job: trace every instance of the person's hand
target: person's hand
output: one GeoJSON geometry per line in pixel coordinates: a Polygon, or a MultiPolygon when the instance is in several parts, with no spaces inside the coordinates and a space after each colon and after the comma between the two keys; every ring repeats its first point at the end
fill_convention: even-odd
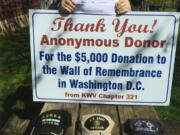
{"type": "Polygon", "coordinates": [[[74,1],[75,0],[61,0],[60,5],[62,9],[63,10],[67,12],[72,13],[75,9],[76,5],[74,1]]]}
{"type": "Polygon", "coordinates": [[[118,14],[122,14],[126,12],[131,11],[131,5],[129,1],[130,0],[118,0],[117,4],[116,5],[116,13],[118,14]]]}

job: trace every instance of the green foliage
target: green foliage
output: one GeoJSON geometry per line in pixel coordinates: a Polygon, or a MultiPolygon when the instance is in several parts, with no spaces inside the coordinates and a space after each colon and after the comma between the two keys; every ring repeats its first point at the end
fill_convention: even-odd
{"type": "Polygon", "coordinates": [[[147,0],[147,2],[155,4],[160,3],[166,4],[170,4],[176,1],[177,0],[147,0]]]}
{"type": "Polygon", "coordinates": [[[12,108],[14,110],[23,110],[25,107],[25,105],[23,101],[21,100],[17,100],[15,104],[14,103],[14,107],[13,105],[12,108]]]}
{"type": "MultiPolygon", "coordinates": [[[[135,11],[173,11],[175,12],[180,9],[179,7],[178,9],[178,6],[179,0],[131,0],[132,5],[132,9],[135,11]]],[[[180,5],[179,6],[180,8],[180,5]]]]}
{"type": "Polygon", "coordinates": [[[0,116],[2,112],[3,114],[4,110],[2,103],[4,102],[0,102],[0,116]]]}
{"type": "Polygon", "coordinates": [[[24,28],[19,31],[10,34],[4,37],[0,37],[0,64],[0,99],[4,99],[11,94],[15,92],[19,86],[23,85],[23,83],[30,74],[30,53],[29,36],[28,32],[29,34],[28,28],[24,28]]]}
{"type": "Polygon", "coordinates": [[[172,92],[171,102],[170,106],[164,107],[157,107],[155,108],[158,113],[159,117],[163,120],[180,120],[180,97],[179,99],[180,95],[180,87],[173,87],[172,92]]]}

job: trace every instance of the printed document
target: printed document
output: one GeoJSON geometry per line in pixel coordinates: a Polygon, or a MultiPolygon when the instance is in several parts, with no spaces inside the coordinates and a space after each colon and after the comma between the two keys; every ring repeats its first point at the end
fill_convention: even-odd
{"type": "Polygon", "coordinates": [[[115,14],[115,9],[116,1],[118,0],[75,0],[76,4],[76,12],[81,13],[95,13],[110,14],[115,14]]]}

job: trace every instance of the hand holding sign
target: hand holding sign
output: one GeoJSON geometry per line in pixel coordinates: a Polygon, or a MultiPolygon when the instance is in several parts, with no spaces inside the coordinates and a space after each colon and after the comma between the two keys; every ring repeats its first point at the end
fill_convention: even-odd
{"type": "Polygon", "coordinates": [[[60,4],[62,9],[70,13],[74,11],[76,6],[75,2],[73,1],[75,0],[62,0],[60,4]]]}
{"type": "Polygon", "coordinates": [[[60,4],[62,9],[70,13],[74,12],[74,11],[78,12],[93,13],[110,13],[114,14],[116,12],[117,14],[121,14],[127,12],[131,10],[131,6],[129,0],[97,0],[62,0],[60,4]]]}

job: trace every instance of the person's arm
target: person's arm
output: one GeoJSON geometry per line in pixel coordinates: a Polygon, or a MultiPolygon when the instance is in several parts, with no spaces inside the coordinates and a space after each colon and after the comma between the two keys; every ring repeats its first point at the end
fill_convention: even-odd
{"type": "MultiPolygon", "coordinates": [[[[116,12],[117,14],[121,14],[126,12],[131,11],[131,5],[129,1],[130,0],[118,0],[118,2],[116,6],[116,12]]],[[[60,3],[61,9],[65,11],[70,13],[74,11],[76,7],[75,0],[60,0],[60,3]]]]}

